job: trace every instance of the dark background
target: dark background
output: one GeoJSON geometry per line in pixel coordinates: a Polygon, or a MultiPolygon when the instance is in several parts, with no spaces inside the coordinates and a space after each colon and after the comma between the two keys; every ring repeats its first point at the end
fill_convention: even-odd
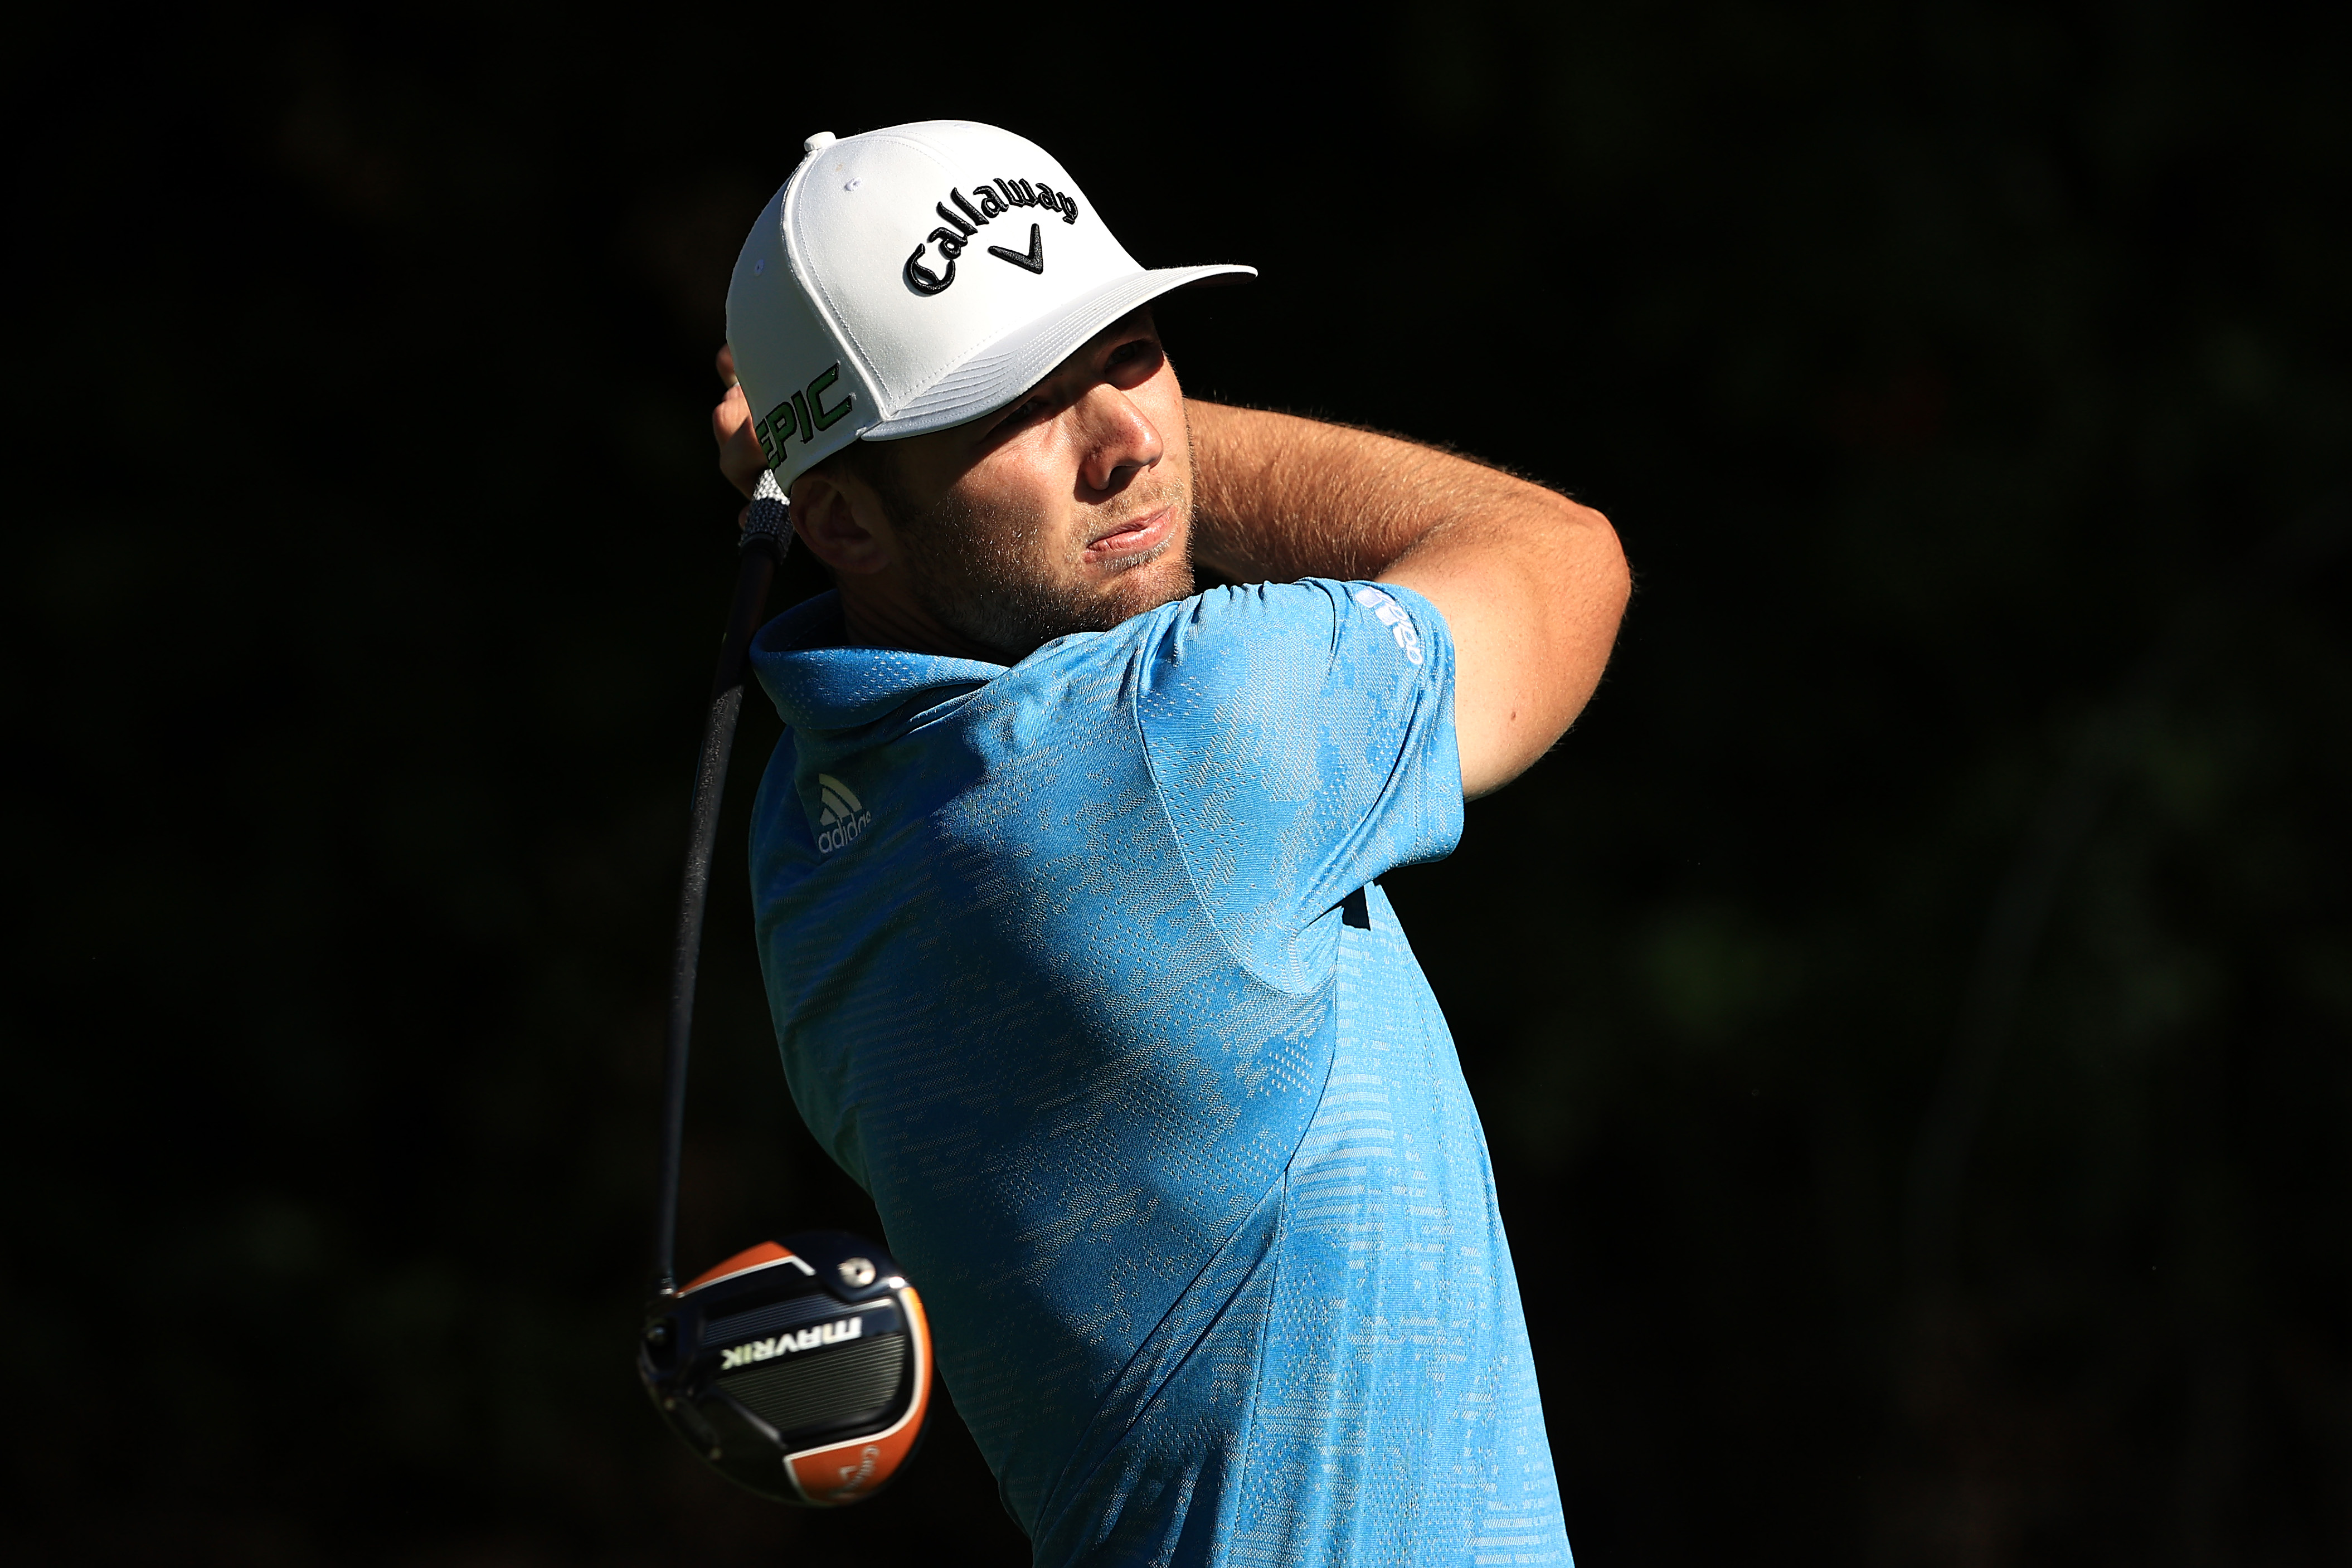
{"type": "MultiPolygon", "coordinates": [[[[733,510],[706,434],[727,267],[806,134],[950,114],[997,120],[1048,144],[1144,262],[1249,259],[1264,280],[1165,313],[1189,389],[1445,440],[1568,488],[1616,520],[1640,584],[1612,677],[1558,754],[1472,817],[1452,861],[1392,879],[1486,1113],[1581,1563],[2319,1563],[2352,1560],[2352,917],[2345,805],[2352,791],[2352,125],[2346,13],[2189,5],[1609,4],[1338,10],[1312,23],[1260,8],[650,8],[621,26],[550,5],[139,15],[93,4],[19,18],[0,71],[8,132],[5,861],[17,935],[6,949],[5,1552],[17,1563],[483,1564],[1019,1562],[1024,1549],[952,1418],[889,1500],[838,1517],[793,1514],[730,1492],[661,1430],[633,1381],[664,967],[694,735],[730,575],[733,510]]],[[[798,1127],[774,1064],[738,878],[723,875],[707,962],[684,1261],[869,1211],[798,1127]]]]}

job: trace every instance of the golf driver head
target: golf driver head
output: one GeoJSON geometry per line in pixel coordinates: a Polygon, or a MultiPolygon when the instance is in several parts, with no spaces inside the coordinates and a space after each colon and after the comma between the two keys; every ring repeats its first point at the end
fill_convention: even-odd
{"type": "Polygon", "coordinates": [[[919,1298],[886,1251],[859,1238],[842,1232],[804,1232],[750,1248],[649,1305],[637,1358],[641,1378],[664,1417],[696,1451],[729,1479],[767,1498],[801,1506],[833,1507],[860,1501],[881,1490],[914,1454],[927,1414],[932,1351],[919,1298]]]}

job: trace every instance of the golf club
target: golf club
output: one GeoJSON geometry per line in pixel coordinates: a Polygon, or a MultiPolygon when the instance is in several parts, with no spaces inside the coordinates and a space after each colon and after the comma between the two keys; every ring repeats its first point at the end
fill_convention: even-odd
{"type": "Polygon", "coordinates": [[[928,1327],[918,1295],[887,1251],[854,1235],[833,1231],[800,1232],[744,1249],[680,1287],[674,1269],[688,1053],[698,957],[725,779],[740,716],[751,641],[792,538],[787,503],[772,473],[762,473],[743,534],[735,591],[707,715],[692,796],[689,840],[680,898],[665,1051],[662,1123],[653,1259],[655,1283],[637,1351],[639,1376],[664,1418],[706,1462],[744,1488],[783,1503],[830,1508],[865,1500],[886,1487],[919,1446],[927,1413],[931,1356],[928,1327]]]}

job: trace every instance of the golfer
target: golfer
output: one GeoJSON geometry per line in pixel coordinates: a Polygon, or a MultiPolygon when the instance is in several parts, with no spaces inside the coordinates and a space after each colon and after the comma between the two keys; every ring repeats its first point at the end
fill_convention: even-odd
{"type": "MultiPolygon", "coordinates": [[[[786,488],[794,529],[837,584],[760,632],[752,667],[787,724],[755,804],[751,871],[763,970],[790,1088],[809,1127],[876,1201],[891,1249],[925,1291],[945,1381],[1042,1564],[1569,1564],[1536,1376],[1483,1137],[1445,1023],[1378,878],[1454,847],[1465,801],[1508,783],[1559,738],[1600,679],[1629,588],[1607,521],[1556,494],[1468,461],[1383,435],[1185,399],[1148,306],[1159,295],[1247,267],[1140,268],[1050,154],[999,129],[944,120],[813,139],[741,250],[727,305],[734,387],[714,415],[725,471],[747,493],[763,466],[786,488]],[[1196,566],[1237,584],[1196,591],[1196,566]]],[[[1332,335],[1389,329],[1335,317],[1332,335]]]]}

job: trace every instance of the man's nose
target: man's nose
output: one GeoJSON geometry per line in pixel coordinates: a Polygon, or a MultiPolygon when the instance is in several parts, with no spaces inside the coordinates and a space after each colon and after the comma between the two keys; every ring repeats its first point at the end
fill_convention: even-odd
{"type": "Polygon", "coordinates": [[[1158,463],[1165,448],[1158,429],[1123,390],[1098,383],[1075,404],[1084,452],[1079,478],[1091,492],[1105,493],[1119,488],[1138,472],[1158,463]]]}

